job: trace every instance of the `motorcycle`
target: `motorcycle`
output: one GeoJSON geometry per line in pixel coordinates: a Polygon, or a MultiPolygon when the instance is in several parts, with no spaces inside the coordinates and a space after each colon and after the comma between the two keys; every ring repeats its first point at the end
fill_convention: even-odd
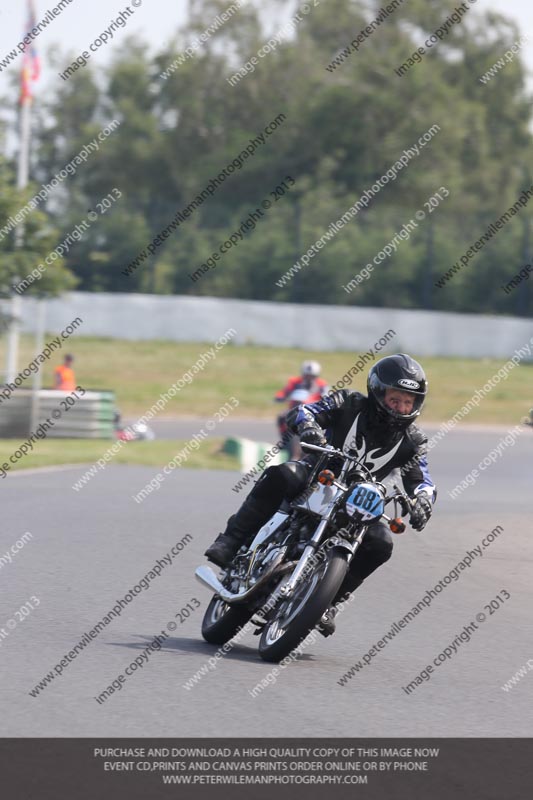
{"type": "Polygon", "coordinates": [[[231,640],[249,620],[256,627],[255,634],[260,635],[259,654],[263,660],[277,663],[294,650],[319,623],[324,613],[330,606],[364,537],[370,523],[385,519],[393,533],[402,533],[406,527],[400,517],[409,514],[414,502],[395,486],[393,494],[387,496],[387,488],[375,479],[356,454],[336,449],[329,445],[325,447],[303,443],[302,448],[320,454],[312,469],[306,489],[290,502],[286,501],[267,523],[262,527],[248,547],[243,546],[218,579],[210,566],[199,566],[194,574],[200,582],[215,592],[205,613],[202,624],[202,636],[209,643],[221,645],[231,640]],[[394,502],[394,517],[385,516],[385,505],[394,502]],[[337,476],[330,467],[334,458],[337,476]]]}
{"type": "Polygon", "coordinates": [[[287,453],[288,460],[297,460],[301,458],[302,454],[300,444],[298,437],[289,430],[286,421],[287,413],[297,406],[310,401],[312,394],[308,389],[300,388],[293,391],[288,398],[288,406],[287,411],[279,415],[277,419],[277,423],[282,447],[287,453]]]}
{"type": "Polygon", "coordinates": [[[527,417],[522,418],[521,423],[528,426],[533,427],[533,408],[529,410],[529,416],[527,417]]]}
{"type": "Polygon", "coordinates": [[[156,439],[155,434],[151,428],[144,422],[136,422],[131,425],[125,426],[122,423],[122,418],[119,411],[115,410],[113,419],[115,436],[119,441],[141,441],[148,440],[150,441],[156,439]]]}
{"type": "Polygon", "coordinates": [[[155,434],[151,428],[144,423],[134,423],[132,425],[116,429],[116,438],[123,441],[143,441],[148,440],[150,441],[156,439],[155,434]]]}

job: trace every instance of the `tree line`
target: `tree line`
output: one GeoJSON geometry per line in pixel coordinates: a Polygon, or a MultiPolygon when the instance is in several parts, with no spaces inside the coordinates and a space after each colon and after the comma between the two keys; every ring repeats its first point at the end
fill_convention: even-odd
{"type": "MultiPolygon", "coordinates": [[[[533,313],[533,300],[527,279],[510,292],[504,289],[531,262],[530,207],[526,206],[440,289],[436,282],[533,183],[529,159],[532,152],[531,105],[521,53],[517,52],[488,80],[480,80],[518,41],[521,31],[504,16],[475,7],[452,25],[455,0],[410,0],[385,16],[377,1],[371,10],[358,0],[309,1],[306,11],[272,0],[268,19],[256,3],[244,4],[187,56],[182,55],[228,7],[228,0],[192,0],[188,25],[156,51],[138,38],[123,39],[108,67],[88,65],[40,96],[35,106],[31,185],[23,193],[15,190],[16,161],[5,145],[14,122],[4,117],[0,163],[0,287],[5,288],[34,270],[91,212],[98,215],[83,236],[49,266],[26,291],[54,293],[73,286],[86,291],[171,293],[293,302],[413,308],[524,315],[533,313]],[[1,232],[10,218],[114,119],[121,124],[24,222],[23,241],[17,246],[14,231],[1,232]],[[445,33],[401,78],[394,71],[438,29],[445,33]],[[370,200],[327,242],[324,234],[365,196],[370,200]],[[183,212],[225,170],[224,180],[189,215],[183,212]],[[392,180],[383,177],[415,145],[420,150],[392,180]],[[281,114],[284,122],[268,136],[264,129],[281,114]],[[421,137],[436,125],[439,132],[421,145],[421,137]],[[251,157],[241,157],[260,137],[251,157]],[[289,280],[279,280],[298,263],[289,280]],[[300,260],[315,245],[312,258],[300,260]]],[[[72,54],[57,48],[48,56],[57,73],[72,61],[72,54]]],[[[3,105],[15,105],[16,86],[3,105]]]]}

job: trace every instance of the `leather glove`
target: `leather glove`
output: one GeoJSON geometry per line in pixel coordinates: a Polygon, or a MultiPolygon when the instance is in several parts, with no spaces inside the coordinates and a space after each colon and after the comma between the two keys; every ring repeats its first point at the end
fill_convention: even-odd
{"type": "Polygon", "coordinates": [[[416,501],[410,515],[410,523],[413,528],[418,531],[422,531],[429,520],[432,513],[432,504],[430,499],[426,494],[422,493],[416,497],[416,501]]]}
{"type": "Polygon", "coordinates": [[[324,447],[327,445],[327,441],[322,430],[318,428],[314,427],[308,427],[301,430],[298,434],[301,442],[304,443],[311,444],[324,447]]]}

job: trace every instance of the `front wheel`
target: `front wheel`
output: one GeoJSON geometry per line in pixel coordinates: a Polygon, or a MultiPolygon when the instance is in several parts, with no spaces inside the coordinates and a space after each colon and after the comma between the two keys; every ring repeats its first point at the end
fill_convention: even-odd
{"type": "Polygon", "coordinates": [[[230,605],[224,602],[218,595],[214,595],[209,604],[204,615],[201,631],[203,638],[211,644],[222,645],[231,640],[253,615],[253,610],[245,605],[230,605]]]}
{"type": "Polygon", "coordinates": [[[297,586],[294,594],[290,599],[281,602],[273,618],[263,630],[259,645],[259,653],[265,661],[278,663],[295,649],[316,626],[326,609],[330,606],[345,577],[348,567],[346,554],[333,550],[324,557],[309,576],[297,586]]]}

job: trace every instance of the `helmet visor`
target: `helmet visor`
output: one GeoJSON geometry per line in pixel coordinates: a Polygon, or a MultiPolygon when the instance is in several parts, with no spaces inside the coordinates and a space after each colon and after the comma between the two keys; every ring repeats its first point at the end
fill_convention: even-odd
{"type": "Polygon", "coordinates": [[[397,385],[388,385],[380,380],[375,374],[372,381],[372,388],[375,399],[380,406],[390,417],[400,420],[412,420],[419,415],[424,403],[425,397],[425,390],[421,387],[419,391],[402,387],[401,388],[397,385]]]}

